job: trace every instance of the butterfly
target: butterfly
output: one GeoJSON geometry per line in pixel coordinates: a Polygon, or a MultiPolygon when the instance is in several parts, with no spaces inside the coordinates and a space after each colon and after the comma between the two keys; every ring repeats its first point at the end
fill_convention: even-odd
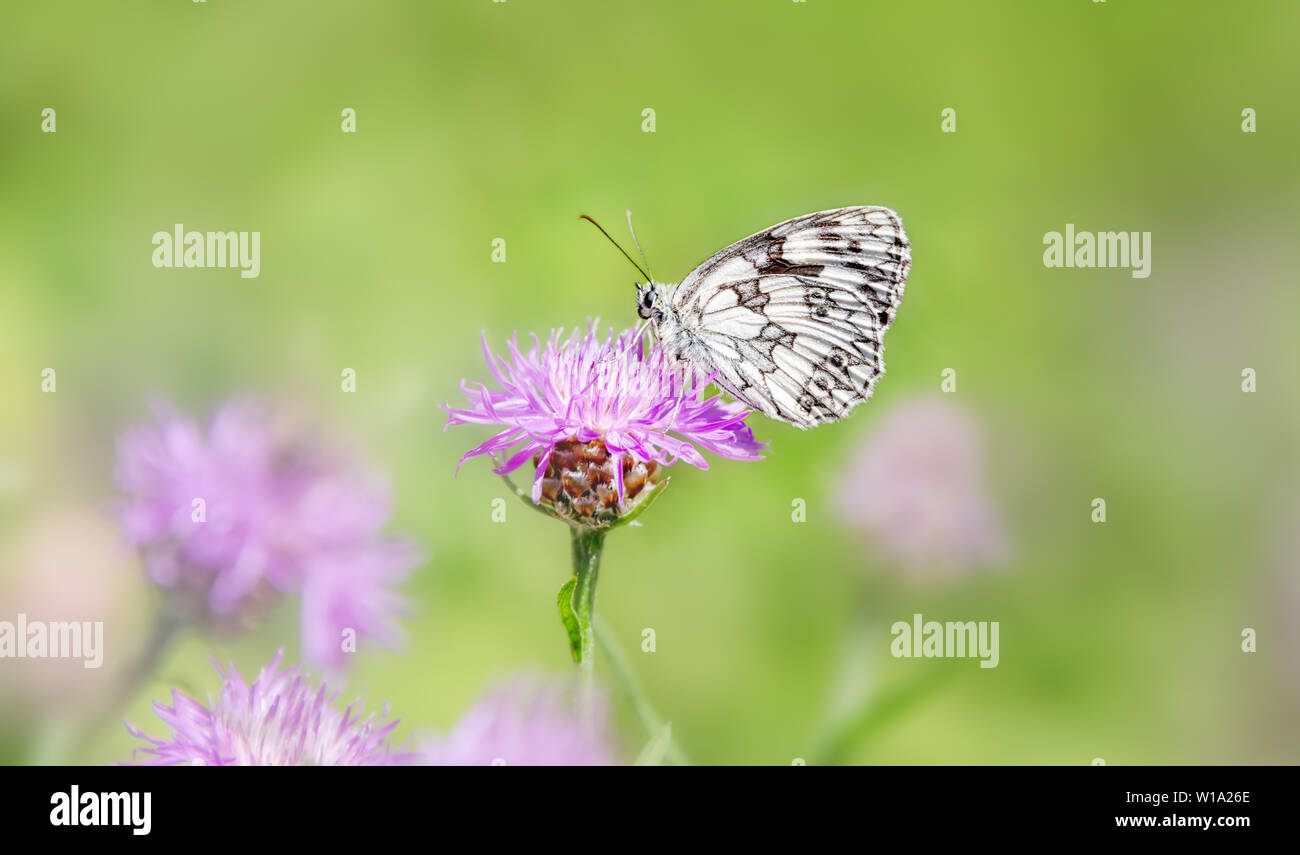
{"type": "Polygon", "coordinates": [[[898,214],[883,206],[853,206],[809,214],[784,221],[722,249],[695,268],[681,283],[659,283],[643,270],[646,281],[637,284],[637,312],[653,329],[662,349],[677,360],[687,362],[736,399],[772,418],[806,429],[845,418],[854,407],[868,399],[884,370],[883,337],[895,320],[911,264],[910,244],[898,214]]]}

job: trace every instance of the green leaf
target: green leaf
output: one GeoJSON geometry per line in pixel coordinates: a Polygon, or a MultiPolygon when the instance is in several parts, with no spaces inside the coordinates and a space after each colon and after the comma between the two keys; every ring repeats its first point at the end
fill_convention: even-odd
{"type": "Polygon", "coordinates": [[[581,625],[573,606],[573,593],[579,577],[575,574],[561,588],[557,597],[557,604],[561,620],[570,642],[571,652],[575,662],[581,662],[583,643],[581,625]]]}
{"type": "Polygon", "coordinates": [[[671,744],[672,734],[671,722],[666,722],[658,732],[649,741],[644,747],[633,764],[639,766],[661,766],[671,744]]]}

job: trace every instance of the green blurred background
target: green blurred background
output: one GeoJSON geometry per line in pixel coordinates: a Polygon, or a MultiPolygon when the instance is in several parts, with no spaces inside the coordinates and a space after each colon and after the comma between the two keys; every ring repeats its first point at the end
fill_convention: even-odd
{"type": "MultiPolygon", "coordinates": [[[[865,763],[1300,763],[1296,553],[1300,364],[1296,348],[1298,4],[1149,2],[541,2],[50,2],[6,6],[0,75],[0,620],[27,609],[33,583],[112,618],[104,673],[72,671],[49,685],[0,660],[0,759],[15,763],[63,760],[73,721],[140,642],[153,597],[109,522],[114,437],[160,393],[196,415],[235,391],[306,400],[393,475],[397,529],[420,539],[433,557],[403,588],[417,606],[403,650],[362,649],[344,692],[391,703],[405,733],[447,729],[493,679],[523,667],[572,669],[553,599],[570,570],[564,528],[511,502],[505,526],[490,520],[502,484],[477,460],[453,478],[456,459],[488,431],[441,427],[460,378],[486,379],[477,342],[600,319],[621,327],[635,321],[631,269],[577,214],[589,212],[617,232],[629,207],[656,274],[674,281],[722,245],[790,216],[846,204],[887,204],[902,214],[913,242],[914,267],[877,395],[849,421],[806,433],[756,417],[751,422],[773,450],[764,462],[676,468],[669,497],[608,545],[598,604],[693,762],[782,764],[819,757],[829,717],[859,695],[876,701],[837,759],[865,763]],[[957,403],[985,427],[990,488],[1010,529],[1015,559],[996,571],[923,585],[898,576],[836,518],[835,481],[854,447],[896,403],[938,390],[943,369],[957,370],[957,403]],[[928,618],[1001,621],[1000,667],[890,658],[888,625],[919,610],[928,618]],[[260,230],[262,276],[243,280],[235,270],[155,270],[150,236],[179,222],[198,230],[260,230]],[[1153,274],[1044,268],[1041,236],[1070,222],[1082,230],[1153,232],[1153,274]],[[58,393],[41,394],[42,368],[58,369],[58,393]],[[657,653],[639,653],[641,628],[657,630],[657,653]],[[1108,523],[1092,524],[1090,500],[1107,498],[1108,523]],[[1258,630],[1259,653],[1240,651],[1242,628],[1258,630]],[[791,499],[807,499],[807,523],[790,522],[791,499]],[[57,109],[57,134],[39,130],[44,107],[57,109]],[[941,110],[957,110],[957,133],[940,133],[941,110]],[[357,133],[340,132],[342,108],[356,109],[357,133]],[[345,367],[357,370],[357,393],[338,390],[345,367]],[[1258,393],[1241,391],[1242,368],[1258,372],[1258,393]],[[1258,133],[1241,132],[1245,107],[1258,111],[1258,133]],[[496,237],[507,240],[507,263],[490,262],[496,237]],[[642,109],[656,110],[656,133],[642,133],[642,109]]],[[[202,696],[218,687],[207,654],[254,672],[281,645],[297,661],[297,608],[289,602],[257,633],[234,643],[186,637],[126,713],[156,734],[148,702],[178,684],[202,696]]],[[[113,724],[75,761],[125,760],[136,742],[113,724]]],[[[644,740],[626,705],[618,708],[627,756],[644,740]]]]}

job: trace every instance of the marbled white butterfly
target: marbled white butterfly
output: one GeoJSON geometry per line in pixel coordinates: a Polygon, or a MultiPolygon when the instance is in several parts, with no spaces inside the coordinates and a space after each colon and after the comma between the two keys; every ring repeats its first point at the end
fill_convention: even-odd
{"type": "Polygon", "coordinates": [[[884,373],[883,337],[895,319],[911,264],[910,245],[898,214],[885,207],[855,206],[809,214],[782,222],[723,249],[699,265],[679,284],[657,282],[643,270],[646,282],[637,284],[637,313],[651,325],[665,352],[714,377],[714,382],[737,399],[769,416],[805,429],[844,418],[855,406],[870,398],[876,379],[884,373]]]}

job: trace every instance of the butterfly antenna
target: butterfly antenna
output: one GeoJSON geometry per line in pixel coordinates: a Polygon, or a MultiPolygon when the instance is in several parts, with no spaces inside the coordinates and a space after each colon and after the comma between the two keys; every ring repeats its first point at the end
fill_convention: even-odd
{"type": "MultiPolygon", "coordinates": [[[[626,213],[629,230],[630,231],[635,245],[641,258],[646,270],[650,271],[650,266],[645,254],[642,249],[632,223],[632,213],[628,209],[626,213]]],[[[654,281],[651,273],[650,281],[654,281]]]]}
{"type": "Polygon", "coordinates": [[[652,281],[648,273],[628,254],[624,248],[615,241],[603,227],[588,215],[582,214],[579,218],[589,222],[597,228],[624,256],[642,275],[647,282],[652,281]]]}

